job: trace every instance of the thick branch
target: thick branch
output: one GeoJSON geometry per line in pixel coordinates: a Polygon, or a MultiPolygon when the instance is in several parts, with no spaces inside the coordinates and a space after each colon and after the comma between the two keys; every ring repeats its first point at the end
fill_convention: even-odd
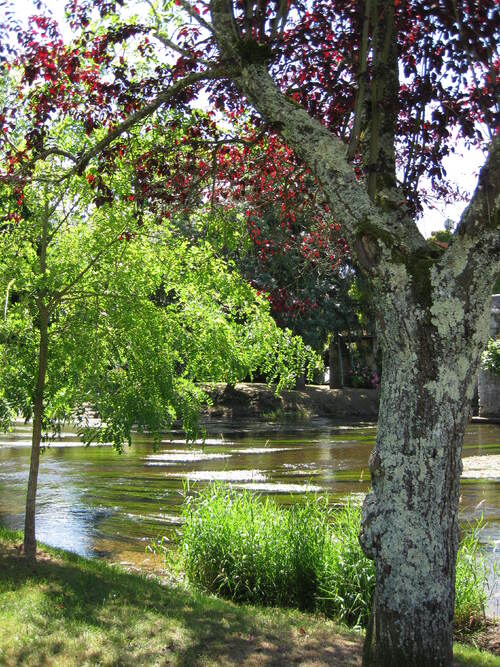
{"type": "Polygon", "coordinates": [[[61,149],[57,147],[51,147],[42,151],[36,155],[36,160],[43,160],[51,155],[55,155],[67,158],[76,164],[78,158],[71,153],[65,150],[61,149]]]}
{"type": "Polygon", "coordinates": [[[500,237],[500,134],[496,135],[489,147],[488,156],[481,170],[476,189],[470,203],[462,215],[457,231],[459,236],[468,238],[481,236],[485,233],[495,233],[500,237]]]}
{"type": "Polygon", "coordinates": [[[350,139],[348,155],[349,160],[353,159],[359,147],[363,116],[366,99],[367,67],[369,44],[369,32],[371,16],[371,10],[372,0],[365,0],[363,7],[363,25],[359,59],[359,70],[357,75],[358,87],[356,95],[353,126],[350,139]]]}
{"type": "MultiPolygon", "coordinates": [[[[353,167],[348,162],[346,145],[300,107],[280,92],[263,65],[253,64],[243,67],[241,76],[236,81],[243,93],[262,115],[278,129],[288,145],[292,147],[320,182],[335,217],[343,225],[348,239],[354,248],[361,237],[366,236],[383,241],[385,245],[398,247],[404,252],[411,252],[424,246],[425,242],[414,223],[404,216],[404,201],[396,189],[387,194],[394,195],[394,199],[385,201],[390,212],[385,211],[370,200],[364,182],[358,181],[353,167]],[[397,209],[398,202],[403,206],[397,209]]],[[[370,250],[365,246],[365,258],[359,258],[363,264],[369,263],[370,250]]]]}
{"type": "Polygon", "coordinates": [[[225,73],[219,69],[214,69],[193,73],[174,83],[166,90],[160,94],[151,102],[138,111],[131,114],[122,122],[109,131],[107,135],[79,157],[72,171],[80,174],[85,168],[92,158],[100,153],[127,130],[136,125],[141,121],[151,115],[164,104],[172,100],[177,95],[185,89],[192,85],[201,81],[215,79],[224,77],[225,73]]]}
{"type": "Polygon", "coordinates": [[[348,162],[346,145],[302,108],[283,94],[274,82],[263,64],[243,62],[239,52],[238,39],[234,32],[234,18],[230,0],[211,0],[211,11],[215,34],[224,59],[235,61],[240,71],[232,75],[235,82],[248,100],[280,133],[288,144],[311,170],[321,185],[335,217],[343,226],[346,236],[362,265],[369,269],[377,263],[377,247],[373,244],[382,244],[387,248],[397,247],[403,254],[408,254],[425,246],[425,241],[413,221],[405,215],[405,200],[396,187],[380,193],[376,204],[371,201],[364,182],[358,181],[353,167],[348,162]]]}
{"type": "Polygon", "coordinates": [[[490,145],[487,159],[481,170],[476,189],[468,206],[463,213],[456,232],[456,238],[445,253],[443,261],[451,265],[455,265],[468,274],[468,281],[486,277],[492,282],[500,269],[500,135],[497,135],[490,145]]]}
{"type": "Polygon", "coordinates": [[[226,59],[231,61],[235,66],[241,66],[241,57],[238,51],[239,36],[237,27],[235,21],[231,0],[211,0],[210,4],[212,20],[212,26],[218,45],[226,59]]]}
{"type": "Polygon", "coordinates": [[[374,33],[373,69],[369,103],[370,108],[367,114],[367,126],[365,130],[367,136],[365,162],[369,195],[373,200],[381,190],[396,187],[395,148],[395,130],[397,118],[399,87],[397,45],[394,24],[394,0],[384,0],[377,5],[378,15],[374,33]]]}

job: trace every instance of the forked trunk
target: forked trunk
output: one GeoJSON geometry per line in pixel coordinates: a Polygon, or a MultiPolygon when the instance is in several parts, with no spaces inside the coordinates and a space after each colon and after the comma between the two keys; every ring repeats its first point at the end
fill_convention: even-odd
{"type": "Polygon", "coordinates": [[[438,288],[432,291],[435,299],[430,303],[416,305],[409,292],[401,298],[397,291],[382,298],[380,341],[384,352],[381,398],[376,446],[370,458],[372,490],[365,500],[360,541],[366,554],[374,560],[376,569],[376,591],[373,609],[373,629],[367,633],[364,664],[382,667],[450,667],[452,662],[455,573],[458,542],[458,507],[462,442],[468,418],[479,354],[485,337],[487,308],[480,298],[472,308],[467,298],[460,299],[438,288]]]}
{"type": "Polygon", "coordinates": [[[47,365],[48,337],[48,314],[46,308],[40,307],[39,311],[40,325],[40,338],[38,367],[33,406],[33,424],[30,466],[26,502],[24,536],[24,556],[29,561],[34,562],[36,558],[35,519],[37,486],[40,456],[40,448],[43,419],[44,404],[43,397],[47,365]]]}

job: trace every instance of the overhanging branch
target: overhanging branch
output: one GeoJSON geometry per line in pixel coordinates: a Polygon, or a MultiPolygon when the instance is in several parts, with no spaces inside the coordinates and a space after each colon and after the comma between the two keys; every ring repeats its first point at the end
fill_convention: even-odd
{"type": "MultiPolygon", "coordinates": [[[[300,106],[283,94],[271,77],[263,63],[245,63],[239,58],[239,70],[231,75],[241,92],[269,123],[273,125],[289,145],[311,170],[321,185],[334,216],[343,227],[352,249],[362,248],[358,254],[361,263],[367,267],[373,267],[376,262],[373,244],[381,244],[390,249],[397,249],[405,256],[425,246],[425,241],[413,220],[407,215],[405,198],[396,186],[380,192],[376,203],[370,200],[365,181],[358,181],[353,166],[349,163],[346,144],[310,115],[300,106]]],[[[233,30],[234,19],[230,0],[211,0],[211,11],[215,35],[225,60],[234,59],[239,50],[238,39],[233,30]]]]}
{"type": "Polygon", "coordinates": [[[99,154],[105,149],[116,139],[129,129],[151,115],[164,104],[175,98],[175,96],[187,88],[201,81],[223,78],[226,73],[220,69],[212,69],[201,72],[193,73],[176,82],[166,90],[158,95],[154,100],[141,109],[131,114],[123,121],[107,133],[105,137],[80,156],[70,173],[81,173],[85,168],[92,158],[99,154]]]}

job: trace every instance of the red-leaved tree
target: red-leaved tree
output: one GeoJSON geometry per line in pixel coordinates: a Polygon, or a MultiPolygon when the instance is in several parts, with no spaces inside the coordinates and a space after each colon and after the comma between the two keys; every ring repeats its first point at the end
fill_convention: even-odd
{"type": "MultiPolygon", "coordinates": [[[[491,289],[500,268],[500,141],[498,135],[499,103],[499,1],[495,0],[176,0],[175,5],[136,2],[142,20],[118,21],[123,3],[109,0],[70,0],[69,9],[78,39],[71,48],[54,39],[45,44],[20,36],[25,81],[30,85],[37,115],[24,155],[12,155],[11,177],[45,150],[57,150],[56,142],[44,142],[53,114],[74,114],[88,123],[89,145],[68,158],[74,170],[84,170],[90,161],[105,155],[109,161],[123,133],[169,105],[185,118],[203,88],[214,108],[236,116],[244,112],[259,132],[278,133],[322,188],[323,195],[369,285],[384,360],[377,442],[370,460],[372,490],[365,500],[360,539],[365,553],[375,561],[377,580],[372,618],[365,644],[364,665],[451,666],[461,449],[479,357],[486,341],[491,289]],[[447,180],[442,160],[454,150],[457,141],[480,146],[488,153],[475,190],[447,249],[432,248],[422,237],[415,222],[429,191],[443,200],[456,195],[447,180]],[[134,57],[120,55],[126,40],[135,51],[134,57]]],[[[180,206],[192,180],[180,172],[180,206]]],[[[16,112],[8,109],[2,113],[2,125],[15,124],[16,112]]]]}

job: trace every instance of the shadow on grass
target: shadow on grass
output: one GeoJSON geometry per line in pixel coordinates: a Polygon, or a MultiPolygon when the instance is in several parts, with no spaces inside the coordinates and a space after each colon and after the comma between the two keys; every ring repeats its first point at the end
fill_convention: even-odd
{"type": "Polygon", "coordinates": [[[151,579],[128,573],[100,562],[86,560],[68,553],[56,558],[42,556],[34,569],[29,567],[14,549],[0,545],[0,594],[10,592],[15,606],[9,613],[14,614],[16,601],[28,635],[15,653],[9,652],[6,664],[28,665],[50,664],[176,665],[188,667],[207,665],[360,665],[360,638],[336,636],[331,624],[320,625],[312,619],[312,628],[300,626],[308,620],[291,612],[239,606],[215,598],[168,586],[151,579]],[[33,608],[27,609],[29,593],[36,593],[37,602],[33,608]],[[81,645],[96,636],[92,649],[81,645]]]}

